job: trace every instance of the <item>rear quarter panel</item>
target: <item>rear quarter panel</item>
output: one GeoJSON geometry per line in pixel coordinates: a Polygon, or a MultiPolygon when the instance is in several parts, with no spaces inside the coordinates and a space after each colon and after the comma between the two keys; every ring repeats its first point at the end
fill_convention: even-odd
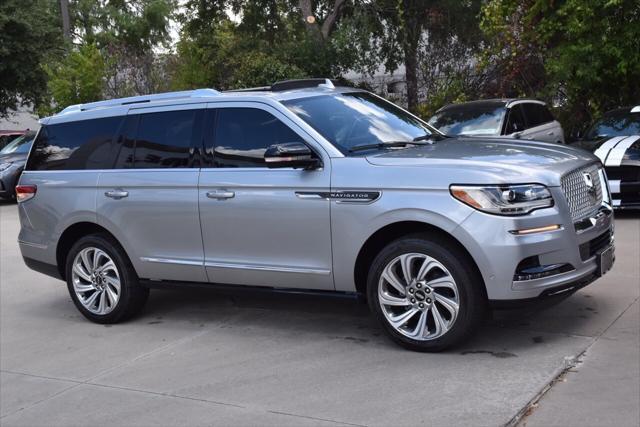
{"type": "Polygon", "coordinates": [[[86,221],[95,223],[96,188],[99,173],[95,171],[24,171],[20,180],[20,185],[37,185],[37,192],[35,197],[18,205],[21,228],[19,235],[23,255],[50,264],[56,264],[56,246],[60,236],[68,227],[76,223],[86,221]]]}

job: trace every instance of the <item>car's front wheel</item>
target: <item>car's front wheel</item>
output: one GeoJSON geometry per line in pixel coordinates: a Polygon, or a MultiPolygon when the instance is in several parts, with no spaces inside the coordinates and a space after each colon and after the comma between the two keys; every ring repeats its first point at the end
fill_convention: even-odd
{"type": "Polygon", "coordinates": [[[414,235],[397,240],[387,245],[373,261],[368,277],[368,298],[372,311],[392,339],[406,348],[419,351],[439,351],[461,342],[470,336],[483,318],[486,303],[481,288],[482,284],[467,256],[447,239],[436,239],[421,235],[414,235]]]}
{"type": "Polygon", "coordinates": [[[108,236],[97,234],[83,237],[73,245],[67,257],[66,268],[66,275],[68,290],[77,308],[89,320],[99,323],[115,323],[125,320],[140,311],[148,298],[149,290],[139,285],[137,276],[126,254],[119,244],[108,236]]]}

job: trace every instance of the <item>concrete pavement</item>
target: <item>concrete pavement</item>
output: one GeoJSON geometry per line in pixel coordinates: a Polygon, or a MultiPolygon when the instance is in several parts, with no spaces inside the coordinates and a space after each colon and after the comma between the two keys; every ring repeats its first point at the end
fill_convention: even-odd
{"type": "Polygon", "coordinates": [[[371,425],[501,425],[517,422],[517,418],[564,369],[585,352],[583,363],[543,396],[535,409],[519,422],[547,424],[556,419],[564,425],[589,425],[567,411],[566,404],[591,406],[605,417],[608,408],[625,414],[610,418],[610,425],[638,425],[637,400],[633,402],[638,383],[637,307],[640,294],[640,218],[627,216],[617,220],[617,263],[609,274],[556,307],[540,312],[504,312],[485,324],[476,338],[463,347],[443,354],[420,354],[403,350],[386,339],[363,305],[346,300],[284,295],[264,296],[223,294],[206,290],[153,291],[143,315],[125,324],[106,326],[91,324],[76,311],[63,283],[28,270],[23,264],[16,243],[18,227],[16,205],[1,204],[0,213],[0,425],[371,425]],[[583,381],[589,384],[600,381],[599,393],[590,397],[588,389],[577,403],[571,387],[592,365],[594,374],[583,381]],[[619,388],[619,393],[607,394],[607,383],[619,388]],[[615,369],[601,369],[609,363],[615,363],[615,369]],[[598,399],[603,407],[590,405],[598,399]]]}

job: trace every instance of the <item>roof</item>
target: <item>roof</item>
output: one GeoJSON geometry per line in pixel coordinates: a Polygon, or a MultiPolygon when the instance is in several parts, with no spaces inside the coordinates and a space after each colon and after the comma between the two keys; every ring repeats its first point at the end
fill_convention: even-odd
{"type": "Polygon", "coordinates": [[[487,107],[492,108],[503,107],[507,107],[517,102],[533,102],[535,103],[546,104],[542,101],[531,98],[495,98],[493,99],[489,99],[477,100],[459,103],[449,104],[442,107],[437,111],[439,112],[457,108],[472,107],[487,107]]]}
{"type": "Polygon", "coordinates": [[[277,82],[270,86],[227,91],[223,92],[208,88],[185,91],[181,91],[121,98],[68,106],[59,113],[55,115],[41,120],[42,123],[59,122],[120,115],[125,114],[132,107],[144,108],[188,104],[218,102],[230,100],[237,101],[263,101],[268,100],[278,102],[326,94],[351,92],[360,90],[342,86],[334,86],[333,81],[326,79],[306,79],[277,82]]]}

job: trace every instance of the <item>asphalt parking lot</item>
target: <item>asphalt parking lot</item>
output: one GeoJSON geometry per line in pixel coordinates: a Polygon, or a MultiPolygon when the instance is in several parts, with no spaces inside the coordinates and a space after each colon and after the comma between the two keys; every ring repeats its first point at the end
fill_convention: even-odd
{"type": "Polygon", "coordinates": [[[18,221],[16,205],[0,202],[0,422],[1,426],[74,425],[449,425],[593,425],[638,426],[640,422],[640,310],[640,215],[623,214],[616,221],[616,264],[609,274],[557,306],[541,311],[505,312],[486,322],[477,337],[463,347],[441,354],[418,354],[401,349],[384,337],[364,306],[350,300],[285,295],[263,296],[221,293],[203,290],[153,291],[143,315],[125,324],[106,326],[89,323],[75,309],[63,283],[26,269],[17,246],[18,221]]]}

